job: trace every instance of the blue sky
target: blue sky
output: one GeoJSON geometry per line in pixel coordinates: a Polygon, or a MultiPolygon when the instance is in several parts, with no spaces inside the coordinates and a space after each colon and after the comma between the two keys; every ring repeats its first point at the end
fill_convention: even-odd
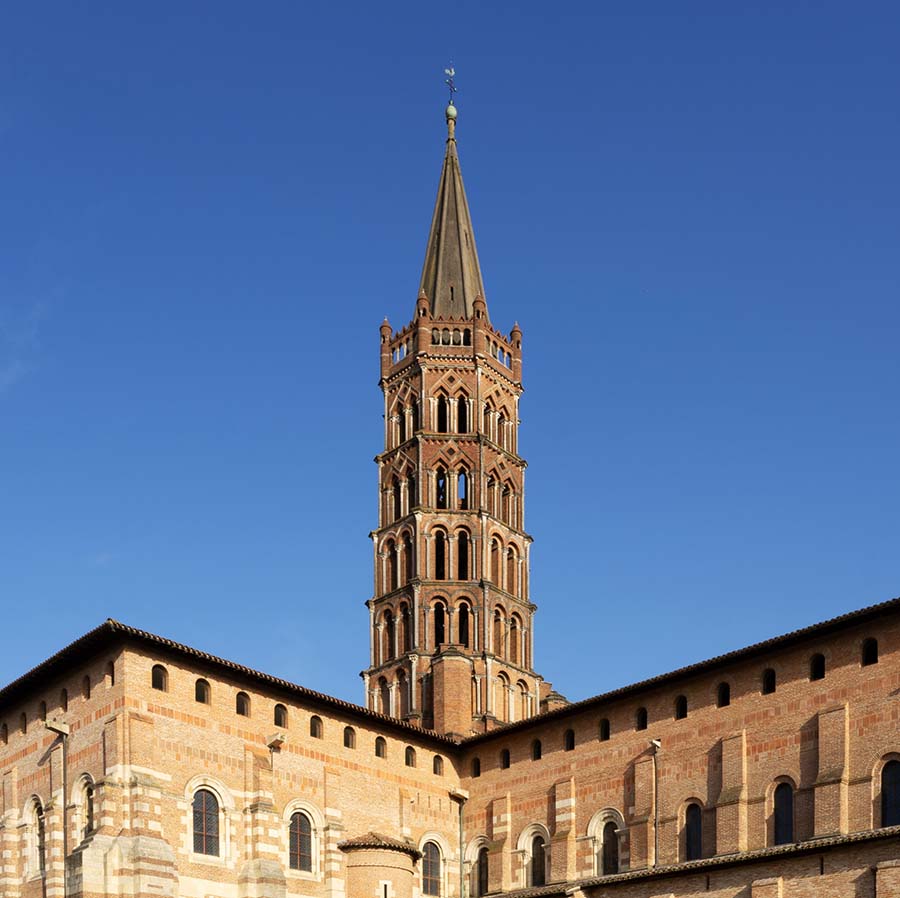
{"type": "Polygon", "coordinates": [[[0,40],[0,146],[3,186],[0,244],[0,592],[5,632],[0,681],[8,681],[109,616],[351,700],[360,701],[372,567],[368,532],[376,525],[376,455],[382,434],[377,329],[384,315],[400,327],[412,314],[443,149],[443,67],[451,56],[458,72],[459,145],[492,319],[504,331],[521,322],[525,357],[520,449],[529,461],[525,523],[532,534],[537,668],[574,700],[900,594],[898,535],[900,207],[899,12],[888,3],[392,4],[198,4],[33,4],[4,9],[0,40]]]}

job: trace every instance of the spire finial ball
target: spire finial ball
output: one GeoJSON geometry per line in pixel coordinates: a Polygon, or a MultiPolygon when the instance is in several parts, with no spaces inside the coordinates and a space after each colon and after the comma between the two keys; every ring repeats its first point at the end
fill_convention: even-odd
{"type": "Polygon", "coordinates": [[[445,116],[448,121],[456,120],[458,112],[455,106],[451,102],[447,107],[445,111],[445,116]]]}

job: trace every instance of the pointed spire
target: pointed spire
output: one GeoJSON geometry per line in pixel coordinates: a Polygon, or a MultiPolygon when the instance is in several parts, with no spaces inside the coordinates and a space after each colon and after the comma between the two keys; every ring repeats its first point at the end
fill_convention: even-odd
{"type": "Polygon", "coordinates": [[[432,317],[437,318],[473,318],[473,302],[477,296],[484,297],[484,290],[469,210],[462,179],[456,145],[455,132],[457,110],[451,101],[445,112],[448,129],[447,143],[420,286],[420,295],[423,291],[429,300],[432,317]]]}

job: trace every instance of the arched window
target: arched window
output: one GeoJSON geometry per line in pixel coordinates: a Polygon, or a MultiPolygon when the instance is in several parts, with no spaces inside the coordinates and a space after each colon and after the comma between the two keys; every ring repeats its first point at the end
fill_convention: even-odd
{"type": "Polygon", "coordinates": [[[502,656],[504,653],[504,622],[502,613],[499,609],[495,609],[493,617],[493,651],[495,655],[502,656]]]}
{"type": "Polygon", "coordinates": [[[884,765],[881,774],[881,826],[884,827],[900,825],[900,761],[892,760],[884,765]]]}
{"type": "Polygon", "coordinates": [[[411,404],[412,428],[413,434],[419,431],[420,427],[419,418],[419,407],[418,402],[414,400],[411,404]]]}
{"type": "Polygon", "coordinates": [[[509,749],[503,748],[500,753],[500,765],[501,769],[508,769],[510,766],[510,753],[509,749]]]}
{"type": "Polygon", "coordinates": [[[404,560],[405,572],[405,582],[407,583],[413,579],[414,575],[414,558],[412,541],[409,534],[404,534],[403,539],[404,560]]]}
{"type": "Polygon", "coordinates": [[[601,861],[601,875],[611,875],[619,872],[619,848],[618,829],[616,823],[611,820],[604,824],[602,832],[601,861]]]}
{"type": "Polygon", "coordinates": [[[486,895],[488,891],[489,873],[489,854],[487,846],[479,849],[476,859],[475,892],[474,898],[481,898],[486,895]]]}
{"type": "Polygon", "coordinates": [[[193,853],[214,856],[219,856],[219,804],[213,793],[206,789],[200,789],[194,794],[192,807],[193,811],[193,853]]]}
{"type": "Polygon", "coordinates": [[[250,717],[250,698],[245,692],[239,692],[236,697],[235,709],[237,714],[241,716],[250,717]]]}
{"type": "Polygon", "coordinates": [[[0,727],[0,744],[7,745],[9,740],[8,725],[4,722],[0,727]]]}
{"type": "Polygon", "coordinates": [[[39,705],[39,709],[38,714],[39,719],[44,722],[47,720],[47,706],[45,701],[41,701],[39,705]]]}
{"type": "Polygon", "coordinates": [[[422,869],[422,890],[425,895],[440,896],[441,892],[441,855],[438,846],[433,842],[429,841],[423,846],[422,869]]]}
{"type": "Polygon", "coordinates": [[[380,677],[378,684],[378,693],[380,706],[378,710],[383,714],[388,715],[392,714],[391,705],[391,700],[390,687],[385,677],[380,677]]]}
{"type": "Polygon", "coordinates": [[[209,682],[201,678],[196,680],[195,685],[195,701],[199,703],[206,704],[210,703],[211,690],[209,682]]]}
{"type": "Polygon", "coordinates": [[[469,579],[469,535],[465,530],[459,530],[457,538],[458,572],[458,580],[465,580],[469,579]]]}
{"type": "Polygon", "coordinates": [[[392,494],[393,516],[393,520],[398,520],[402,515],[402,505],[401,488],[399,480],[395,474],[392,479],[392,483],[391,490],[392,494]]]}
{"type": "Polygon", "coordinates": [[[516,701],[515,715],[514,719],[521,720],[529,716],[529,694],[527,684],[520,680],[516,685],[516,691],[515,695],[516,701]]]}
{"type": "Polygon", "coordinates": [[[459,644],[465,647],[469,647],[469,610],[467,604],[461,604],[458,609],[457,613],[458,619],[458,638],[459,644]]]}
{"type": "Polygon", "coordinates": [[[436,648],[446,642],[445,613],[444,605],[439,602],[434,605],[434,642],[436,648]]]}
{"type": "Polygon", "coordinates": [[[416,767],[416,754],[415,749],[408,745],[405,750],[405,765],[412,768],[416,767]]]}
{"type": "Polygon", "coordinates": [[[500,585],[500,544],[495,538],[491,543],[490,559],[491,561],[491,579],[494,584],[500,585]]]}
{"type": "Polygon", "coordinates": [[[375,739],[375,756],[382,759],[385,759],[387,755],[387,751],[386,740],[380,736],[375,739]]]}
{"type": "Polygon", "coordinates": [[[167,691],[168,685],[168,675],[165,667],[157,664],[152,667],[151,676],[151,685],[154,690],[167,691]]]}
{"type": "Polygon", "coordinates": [[[546,845],[542,835],[535,835],[531,841],[530,874],[530,885],[533,887],[538,887],[546,884],[546,845]]]}
{"type": "Polygon", "coordinates": [[[463,434],[469,432],[468,398],[465,394],[461,394],[457,400],[457,406],[458,432],[463,434]]]}
{"type": "Polygon", "coordinates": [[[647,708],[642,707],[637,709],[635,717],[635,729],[639,731],[642,730],[646,730],[648,725],[648,717],[647,708]]]}
{"type": "Polygon", "coordinates": [[[509,660],[515,664],[519,664],[519,647],[520,625],[519,618],[515,614],[510,618],[509,641],[509,660]]]}
{"type": "Polygon", "coordinates": [[[564,751],[573,751],[575,747],[575,732],[571,729],[567,729],[564,734],[563,743],[564,751]]]}
{"type": "Polygon", "coordinates": [[[417,481],[415,474],[410,472],[407,477],[408,506],[410,510],[418,506],[419,502],[418,500],[417,481]]]}
{"type": "Polygon", "coordinates": [[[506,586],[507,592],[516,595],[518,594],[517,585],[517,578],[518,558],[517,553],[514,547],[510,546],[507,552],[507,573],[506,586]]]}
{"type": "Polygon", "coordinates": [[[763,670],[761,686],[761,693],[765,695],[775,693],[777,686],[776,670],[769,668],[763,670]]]}
{"type": "Polygon", "coordinates": [[[94,792],[94,784],[87,778],[83,784],[81,797],[82,807],[83,832],[82,837],[85,838],[92,833],[95,827],[94,792]]]}
{"type": "Polygon", "coordinates": [[[390,610],[385,610],[383,617],[383,660],[389,660],[395,658],[395,628],[394,617],[390,610]]]}
{"type": "Polygon", "coordinates": [[[438,433],[448,433],[448,402],[446,397],[442,395],[437,398],[437,416],[436,429],[438,433]]]}
{"type": "Polygon", "coordinates": [[[481,765],[480,758],[477,757],[472,759],[471,764],[471,774],[473,778],[480,777],[481,773],[481,765]]]}
{"type": "Polygon", "coordinates": [[[386,544],[386,549],[388,569],[387,588],[390,591],[397,589],[398,585],[398,558],[396,545],[394,540],[389,540],[386,544]]]}
{"type": "Polygon", "coordinates": [[[878,641],[874,638],[867,638],[862,642],[861,657],[861,666],[867,666],[877,664],[879,659],[878,650],[878,641]]]}
{"type": "Polygon", "coordinates": [[[532,741],[531,752],[532,760],[535,761],[542,759],[542,744],[540,740],[536,739],[532,741]]]}
{"type": "Polygon", "coordinates": [[[676,720],[686,719],[688,713],[688,704],[686,696],[680,695],[676,698],[675,705],[674,716],[676,720]]]}
{"type": "Polygon", "coordinates": [[[356,737],[355,730],[350,726],[345,726],[343,733],[343,744],[345,748],[352,749],[356,749],[356,737]]]}
{"type": "Polygon", "coordinates": [[[793,797],[793,787],[788,783],[782,782],[775,788],[773,813],[774,819],[773,835],[775,845],[789,844],[794,842],[793,797]]]}
{"type": "Polygon", "coordinates": [[[22,712],[20,716],[20,724],[19,728],[21,733],[24,734],[27,732],[27,717],[25,712],[22,712]]]}
{"type": "Polygon", "coordinates": [[[310,737],[319,739],[323,739],[323,726],[321,718],[315,715],[310,718],[310,737]]]}
{"type": "Polygon", "coordinates": [[[287,728],[288,724],[288,717],[287,708],[282,704],[275,704],[273,711],[273,721],[275,726],[281,728],[287,728]]]}
{"type": "Polygon", "coordinates": [[[444,467],[439,467],[436,472],[435,485],[436,496],[435,507],[439,509],[446,509],[448,506],[447,483],[447,476],[444,467]]]}
{"type": "Polygon", "coordinates": [[[600,719],[598,737],[599,741],[608,741],[610,737],[610,721],[606,718],[600,719]]]}
{"type": "Polygon", "coordinates": [[[814,681],[824,679],[826,668],[825,657],[820,653],[816,653],[810,658],[809,669],[809,677],[810,681],[814,681]]]}
{"type": "Polygon", "coordinates": [[[446,580],[446,537],[442,530],[437,530],[434,537],[435,549],[435,580],[446,580]]]}
{"type": "Polygon", "coordinates": [[[106,684],[109,688],[115,685],[115,667],[113,662],[109,661],[106,666],[105,672],[106,680],[106,684]]]}
{"type": "Polygon", "coordinates": [[[68,709],[68,693],[67,689],[63,688],[60,693],[60,698],[59,702],[61,711],[66,712],[68,709]]]}
{"type": "Polygon", "coordinates": [[[722,682],[717,686],[716,703],[719,708],[730,706],[730,685],[726,682],[722,682]]]}
{"type": "Polygon", "coordinates": [[[457,480],[457,505],[459,509],[465,510],[469,508],[468,497],[468,476],[466,470],[462,468],[458,471],[457,480]]]}
{"type": "Polygon", "coordinates": [[[398,428],[399,442],[402,443],[406,441],[408,437],[407,432],[407,425],[406,412],[405,408],[401,405],[398,410],[398,428]]]}
{"type": "Polygon", "coordinates": [[[408,652],[411,648],[411,642],[410,619],[409,608],[406,603],[402,603],[400,607],[400,643],[402,652],[408,652]]]}
{"type": "Polygon", "coordinates": [[[84,675],[82,682],[82,695],[84,699],[90,699],[91,695],[91,680],[89,675],[84,675]]]}
{"type": "Polygon", "coordinates": [[[702,811],[700,805],[696,803],[692,803],[687,806],[685,813],[685,861],[696,860],[703,857],[702,844],[702,811]]]}
{"type": "Polygon", "coordinates": [[[290,817],[289,836],[289,865],[291,869],[308,872],[312,872],[313,867],[312,848],[312,826],[309,817],[301,812],[296,812],[290,817]]]}
{"type": "Polygon", "coordinates": [[[32,853],[31,860],[31,871],[44,877],[46,872],[46,828],[44,810],[39,800],[35,799],[32,807],[31,818],[31,824],[33,836],[31,844],[32,853]]]}
{"type": "Polygon", "coordinates": [[[441,756],[435,755],[433,759],[433,773],[438,776],[442,776],[444,769],[443,760],[441,756]]]}

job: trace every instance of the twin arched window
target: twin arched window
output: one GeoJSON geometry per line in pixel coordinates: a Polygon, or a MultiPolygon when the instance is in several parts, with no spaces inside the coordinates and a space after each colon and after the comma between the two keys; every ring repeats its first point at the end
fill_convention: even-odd
{"type": "Polygon", "coordinates": [[[298,811],[291,815],[289,827],[289,863],[290,869],[307,872],[312,872],[313,868],[312,841],[312,827],[310,819],[306,814],[298,811]]]}
{"type": "Polygon", "coordinates": [[[193,812],[193,853],[214,856],[219,856],[219,802],[213,793],[206,789],[199,789],[194,795],[192,808],[193,812]]]}

